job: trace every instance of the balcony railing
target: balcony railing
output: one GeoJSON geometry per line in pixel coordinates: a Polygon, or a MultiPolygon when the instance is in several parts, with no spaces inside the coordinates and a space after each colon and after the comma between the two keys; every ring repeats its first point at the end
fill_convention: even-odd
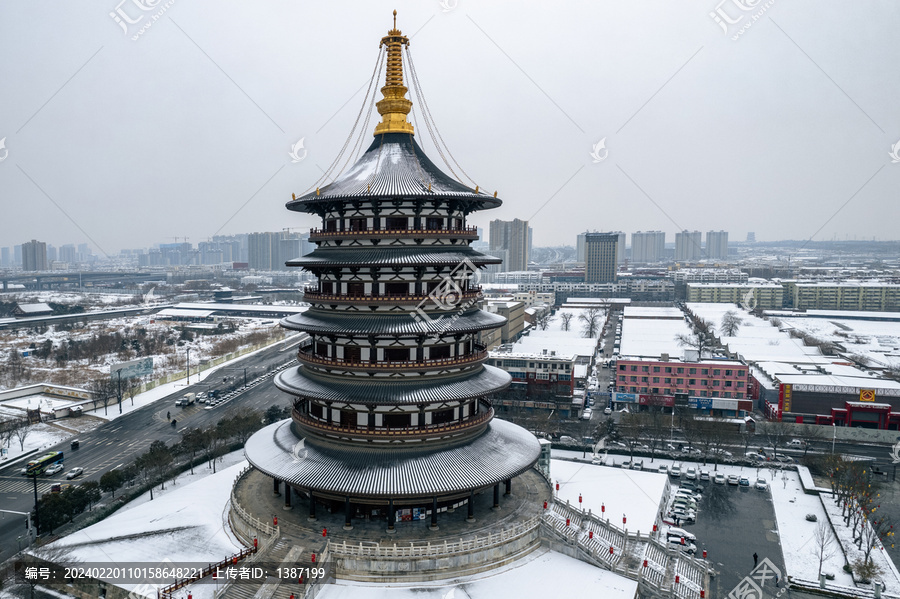
{"type": "Polygon", "coordinates": [[[417,438],[445,434],[478,426],[492,419],[494,415],[493,407],[480,401],[481,405],[487,405],[487,410],[461,422],[457,421],[448,424],[403,427],[378,427],[370,428],[362,426],[343,426],[325,423],[300,412],[296,408],[292,408],[292,417],[295,422],[318,431],[372,437],[417,438]]]}
{"type": "MultiPolygon", "coordinates": [[[[305,287],[304,292],[304,300],[311,302],[329,302],[359,304],[383,304],[388,305],[417,304],[428,299],[429,295],[401,294],[373,295],[339,294],[321,292],[315,287],[305,287]]],[[[462,296],[463,301],[478,298],[482,293],[482,288],[478,286],[463,291],[462,296]]]]}
{"type": "Polygon", "coordinates": [[[417,229],[381,229],[363,228],[339,231],[330,231],[317,228],[311,228],[309,236],[309,241],[321,241],[335,239],[395,238],[418,238],[422,237],[435,238],[449,238],[478,239],[477,227],[472,226],[461,229],[433,228],[417,229]]]}
{"type": "Polygon", "coordinates": [[[423,360],[408,360],[394,361],[380,360],[373,362],[367,361],[325,357],[311,353],[311,344],[303,344],[298,351],[298,360],[302,363],[330,367],[358,370],[376,370],[380,371],[403,370],[431,370],[441,368],[466,365],[478,362],[487,358],[487,352],[483,345],[475,344],[475,351],[461,356],[447,358],[423,360]]]}

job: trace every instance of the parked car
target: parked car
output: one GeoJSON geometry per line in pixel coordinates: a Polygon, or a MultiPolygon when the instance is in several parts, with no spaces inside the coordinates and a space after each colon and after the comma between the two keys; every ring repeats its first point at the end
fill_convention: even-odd
{"type": "Polygon", "coordinates": [[[765,461],[765,456],[761,455],[757,452],[751,452],[746,452],[745,455],[746,459],[754,462],[765,461]]]}
{"type": "Polygon", "coordinates": [[[589,407],[583,410],[582,415],[582,419],[586,420],[590,420],[592,416],[592,409],[589,407]]]}
{"type": "Polygon", "coordinates": [[[696,480],[697,478],[697,471],[695,467],[688,467],[685,473],[685,478],[689,480],[696,480]]]}
{"type": "Polygon", "coordinates": [[[699,476],[699,480],[704,481],[709,481],[710,479],[710,472],[704,469],[700,471],[699,476]]]}
{"type": "Polygon", "coordinates": [[[787,447],[796,448],[801,448],[799,449],[805,448],[806,444],[803,440],[797,439],[793,439],[786,443],[787,447]]]}
{"type": "Polygon", "coordinates": [[[677,464],[673,464],[669,470],[669,475],[675,478],[680,478],[681,474],[681,470],[680,465],[677,464]]]}
{"type": "Polygon", "coordinates": [[[763,478],[757,478],[756,480],[755,487],[759,490],[760,490],[764,491],[768,489],[768,485],[767,481],[763,478]]]}
{"type": "Polygon", "coordinates": [[[789,456],[783,455],[778,455],[776,458],[778,462],[784,463],[785,464],[789,464],[794,463],[794,459],[789,456]]]}
{"type": "Polygon", "coordinates": [[[606,415],[610,415],[612,413],[612,409],[610,407],[606,407],[604,410],[604,414],[606,415]]]}
{"type": "Polygon", "coordinates": [[[714,484],[724,485],[726,481],[726,478],[724,474],[720,472],[717,472],[714,476],[713,480],[714,484]]]}
{"type": "Polygon", "coordinates": [[[66,479],[72,479],[82,475],[85,470],[81,467],[75,467],[66,474],[66,479]]]}
{"type": "Polygon", "coordinates": [[[50,476],[54,475],[64,470],[63,464],[55,464],[45,469],[45,475],[50,476]]]}
{"type": "Polygon", "coordinates": [[[697,455],[702,455],[702,451],[696,448],[688,446],[686,446],[681,449],[682,453],[697,455]]]}
{"type": "Polygon", "coordinates": [[[732,457],[732,453],[726,450],[719,448],[712,448],[711,453],[720,455],[724,457],[732,457]]]}
{"type": "Polygon", "coordinates": [[[660,465],[658,469],[658,472],[664,474],[668,474],[668,472],[669,470],[667,466],[663,464],[664,465],[660,465]]]}
{"type": "Polygon", "coordinates": [[[729,474],[727,477],[727,481],[729,485],[739,485],[740,479],[740,477],[736,474],[729,474]]]}
{"type": "Polygon", "coordinates": [[[741,476],[739,479],[739,485],[743,487],[748,487],[750,486],[750,482],[749,478],[745,476],[741,476]]]}
{"type": "Polygon", "coordinates": [[[687,541],[694,543],[696,543],[696,536],[682,528],[673,527],[669,527],[667,531],[667,537],[675,537],[679,539],[683,538],[687,541]]]}
{"type": "Polygon", "coordinates": [[[667,539],[667,546],[680,549],[683,552],[693,555],[697,550],[696,546],[692,543],[686,541],[683,544],[680,538],[671,537],[667,539]]]}
{"type": "Polygon", "coordinates": [[[631,469],[636,470],[642,470],[643,468],[643,462],[640,460],[635,460],[631,466],[631,469]]]}

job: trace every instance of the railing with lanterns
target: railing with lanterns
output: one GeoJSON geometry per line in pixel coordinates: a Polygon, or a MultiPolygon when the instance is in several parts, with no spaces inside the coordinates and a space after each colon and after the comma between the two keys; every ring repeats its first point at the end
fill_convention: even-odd
{"type": "Polygon", "coordinates": [[[444,238],[467,239],[478,239],[477,227],[472,226],[460,229],[436,228],[399,229],[387,228],[383,229],[361,228],[338,230],[325,230],[313,227],[310,231],[309,238],[310,242],[337,239],[392,238],[444,238]]]}

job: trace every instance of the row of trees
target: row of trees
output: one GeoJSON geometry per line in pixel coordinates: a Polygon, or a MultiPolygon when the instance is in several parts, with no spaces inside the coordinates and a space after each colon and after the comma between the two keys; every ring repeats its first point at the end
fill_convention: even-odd
{"type": "Polygon", "coordinates": [[[24,442],[30,431],[29,420],[25,417],[11,417],[0,420],[0,446],[10,447],[13,439],[16,439],[19,443],[21,451],[24,451],[24,442]]]}
{"type": "MultiPolygon", "coordinates": [[[[125,487],[139,486],[140,491],[149,490],[153,500],[153,492],[157,485],[164,491],[167,482],[175,483],[180,473],[189,468],[191,473],[199,457],[215,472],[217,461],[236,444],[242,446],[250,436],[264,425],[264,414],[255,410],[234,413],[227,416],[214,425],[206,428],[190,428],[183,431],[179,442],[169,447],[161,440],[154,440],[146,451],[126,466],[105,472],[98,481],[88,481],[58,493],[45,494],[38,503],[37,507],[41,530],[52,533],[54,528],[70,521],[101,499],[101,492],[109,493],[115,499],[116,492],[125,487]]],[[[284,414],[284,409],[276,407],[266,411],[265,419],[280,419],[284,414]]]]}

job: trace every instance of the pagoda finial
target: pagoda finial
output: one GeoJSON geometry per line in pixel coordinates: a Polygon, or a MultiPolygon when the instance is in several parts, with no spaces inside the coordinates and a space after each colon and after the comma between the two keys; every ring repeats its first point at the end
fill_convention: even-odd
{"type": "Polygon", "coordinates": [[[376,103],[377,110],[382,116],[382,121],[376,126],[374,134],[393,133],[403,133],[414,134],[414,127],[406,120],[413,103],[405,97],[408,90],[403,81],[402,47],[409,45],[409,40],[397,29],[396,20],[397,11],[393,10],[394,26],[382,40],[379,47],[386,46],[387,50],[387,64],[385,78],[385,85],[381,89],[384,98],[376,103]]]}

